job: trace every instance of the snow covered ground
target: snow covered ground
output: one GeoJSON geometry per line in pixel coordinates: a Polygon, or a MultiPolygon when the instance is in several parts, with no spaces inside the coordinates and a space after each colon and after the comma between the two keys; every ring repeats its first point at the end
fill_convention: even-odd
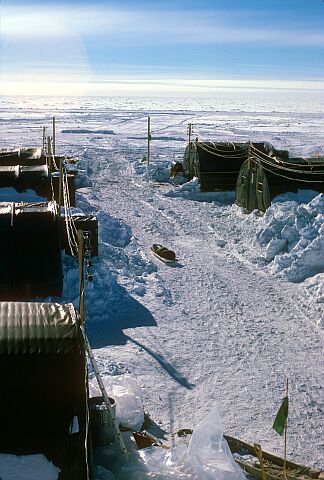
{"type": "MultiPolygon", "coordinates": [[[[249,215],[235,205],[233,192],[201,194],[197,180],[182,184],[172,183],[167,173],[172,160],[181,160],[186,142],[188,122],[193,123],[194,135],[203,140],[234,141],[265,140],[296,155],[324,155],[324,93],[296,93],[260,92],[243,94],[225,93],[206,99],[89,97],[69,98],[3,97],[0,106],[1,148],[19,146],[37,146],[41,144],[42,125],[50,125],[52,114],[57,118],[57,152],[79,158],[79,180],[78,207],[99,217],[100,229],[100,257],[93,262],[94,281],[87,284],[87,329],[101,370],[107,377],[128,373],[137,379],[141,387],[145,409],[155,424],[154,432],[177,444],[176,432],[181,428],[194,428],[217,404],[225,432],[251,442],[261,443],[264,449],[283,454],[283,440],[271,427],[285,390],[286,376],[289,380],[290,413],[289,418],[288,456],[298,462],[323,467],[324,434],[324,367],[323,363],[324,299],[324,196],[309,190],[277,197],[264,216],[253,213],[249,215]],[[179,258],[179,264],[175,267],[164,264],[150,254],[150,245],[161,243],[173,249],[179,258]],[[150,167],[144,161],[148,113],[151,117],[152,138],[150,167]]],[[[74,260],[66,259],[64,301],[77,301],[78,270],[74,260]]]]}

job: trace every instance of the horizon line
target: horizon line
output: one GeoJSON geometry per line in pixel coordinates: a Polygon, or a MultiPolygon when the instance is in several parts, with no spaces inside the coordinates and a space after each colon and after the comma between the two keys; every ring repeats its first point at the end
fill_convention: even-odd
{"type": "Polygon", "coordinates": [[[0,82],[3,97],[4,96],[84,96],[103,96],[136,95],[143,96],[159,95],[204,94],[209,95],[223,92],[266,91],[303,91],[324,92],[324,79],[300,80],[270,80],[262,79],[250,80],[244,79],[240,80],[236,79],[200,79],[131,79],[127,80],[105,79],[77,81],[56,79],[51,81],[12,81],[8,80],[0,82]]]}

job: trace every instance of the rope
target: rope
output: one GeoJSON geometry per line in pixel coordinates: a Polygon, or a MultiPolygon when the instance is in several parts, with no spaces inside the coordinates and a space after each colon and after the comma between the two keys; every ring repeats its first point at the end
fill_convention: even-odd
{"type": "MultiPolygon", "coordinates": [[[[311,170],[313,171],[307,171],[290,168],[286,166],[280,165],[282,164],[276,163],[274,166],[273,159],[273,158],[265,154],[266,157],[271,160],[272,161],[270,161],[255,153],[255,155],[261,162],[273,167],[277,169],[283,170],[289,172],[302,174],[313,175],[324,174],[324,171],[317,171],[311,170]]],[[[294,164],[292,165],[296,165],[298,164],[294,164]]]]}
{"type": "Polygon", "coordinates": [[[71,214],[71,210],[68,184],[67,177],[66,169],[64,168],[62,179],[63,193],[63,201],[65,220],[67,236],[70,249],[72,256],[77,256],[78,250],[77,234],[77,230],[74,223],[73,218],[71,214]]]}
{"type": "MultiPolygon", "coordinates": [[[[64,174],[65,180],[65,185],[67,196],[69,210],[71,208],[70,195],[69,191],[68,178],[66,168],[65,171],[65,176],[64,174]]],[[[72,226],[72,228],[74,232],[75,237],[77,237],[77,230],[75,226],[74,220],[72,215],[70,215],[72,226]]],[[[69,211],[70,213],[70,210],[69,211]]]]}
{"type": "Polygon", "coordinates": [[[267,168],[263,165],[262,164],[262,168],[267,171],[275,175],[285,178],[294,182],[309,183],[324,183],[324,181],[320,180],[308,180],[304,179],[292,178],[282,174],[275,172],[274,171],[267,168]]]}
{"type": "MultiPolygon", "coordinates": [[[[242,159],[246,158],[246,152],[232,155],[231,152],[225,151],[218,153],[217,154],[215,150],[211,150],[209,149],[209,145],[207,145],[203,142],[199,142],[199,147],[203,150],[210,154],[215,156],[219,158],[223,158],[225,157],[233,159],[242,159]]],[[[220,151],[219,149],[216,150],[220,151]]]]}

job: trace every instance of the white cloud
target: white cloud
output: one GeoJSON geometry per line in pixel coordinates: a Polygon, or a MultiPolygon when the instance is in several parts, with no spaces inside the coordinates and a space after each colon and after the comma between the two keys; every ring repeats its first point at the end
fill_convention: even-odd
{"type": "MultiPolygon", "coordinates": [[[[44,37],[65,36],[71,31],[86,36],[103,36],[112,42],[131,41],[140,43],[150,41],[166,45],[173,44],[250,43],[258,42],[262,44],[293,46],[324,46],[324,33],[320,31],[313,31],[302,29],[291,29],[288,24],[285,28],[267,26],[252,26],[246,25],[246,18],[253,19],[255,12],[248,17],[247,12],[231,12],[231,15],[222,11],[186,11],[113,9],[103,5],[90,4],[89,6],[63,6],[58,5],[50,7],[36,6],[9,8],[3,8],[2,35],[9,36],[44,39],[44,37]]],[[[259,21],[255,24],[260,25],[259,21]]]]}

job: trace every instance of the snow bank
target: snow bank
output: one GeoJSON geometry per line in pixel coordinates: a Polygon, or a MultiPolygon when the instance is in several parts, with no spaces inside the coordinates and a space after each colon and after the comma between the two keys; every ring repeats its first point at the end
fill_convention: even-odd
{"type": "Polygon", "coordinates": [[[228,229],[224,223],[222,232],[227,239],[222,241],[222,246],[231,241],[233,249],[260,267],[265,269],[271,274],[292,282],[302,282],[308,278],[313,277],[313,281],[308,285],[304,284],[309,294],[319,303],[323,303],[323,278],[320,274],[324,273],[324,195],[311,190],[300,190],[296,193],[288,192],[275,198],[263,216],[256,211],[248,214],[234,204],[235,192],[201,192],[198,178],[193,178],[192,180],[176,188],[172,187],[163,195],[173,198],[184,198],[189,200],[209,202],[216,206],[233,204],[229,210],[215,211],[215,219],[221,212],[222,220],[226,216],[231,223],[232,227],[228,229]],[[240,231],[241,237],[237,237],[240,231]]]}
{"type": "MultiPolygon", "coordinates": [[[[116,326],[120,329],[119,323],[125,328],[133,324],[132,318],[136,303],[129,296],[142,297],[146,294],[148,286],[155,296],[166,296],[165,302],[169,301],[161,279],[157,273],[157,267],[144,253],[133,236],[131,228],[123,221],[101,210],[97,211],[90,207],[85,192],[80,202],[84,212],[88,212],[96,215],[98,219],[99,231],[99,256],[92,259],[92,268],[86,267],[85,277],[86,281],[87,315],[87,320],[94,322],[109,319],[110,327],[115,328],[116,326]],[[93,280],[88,282],[88,273],[93,273],[93,280]],[[127,318],[124,323],[120,323],[120,317],[127,318]]],[[[77,260],[64,255],[64,301],[69,301],[78,307],[79,301],[79,273],[77,260]]],[[[80,209],[71,209],[71,214],[77,214],[80,209]]]]}
{"type": "Polygon", "coordinates": [[[269,263],[268,269],[272,274],[280,276],[291,282],[301,282],[306,279],[324,271],[324,194],[319,194],[308,203],[299,203],[295,200],[289,200],[282,202],[277,200],[266,212],[263,218],[263,225],[256,234],[257,241],[265,247],[265,258],[269,263]]]}
{"type": "Polygon", "coordinates": [[[96,216],[97,216],[100,228],[100,236],[103,241],[107,242],[113,246],[118,247],[126,247],[130,242],[132,237],[132,233],[131,228],[127,225],[120,219],[115,218],[106,213],[99,211],[96,216]]]}
{"type": "Polygon", "coordinates": [[[164,193],[165,196],[173,198],[183,197],[189,199],[197,201],[212,202],[219,204],[232,204],[235,200],[235,192],[201,192],[200,189],[199,179],[195,177],[193,179],[179,186],[175,189],[171,189],[167,192],[164,193]]]}
{"type": "Polygon", "coordinates": [[[140,176],[149,181],[162,182],[167,183],[171,183],[170,174],[170,161],[166,160],[152,163],[148,166],[146,158],[145,156],[141,161],[132,163],[132,167],[135,174],[140,176]]]}
{"type": "Polygon", "coordinates": [[[8,454],[4,454],[0,453],[0,476],[1,480],[57,480],[60,470],[60,469],[47,460],[45,456],[41,454],[23,456],[19,456],[8,454]]]}

